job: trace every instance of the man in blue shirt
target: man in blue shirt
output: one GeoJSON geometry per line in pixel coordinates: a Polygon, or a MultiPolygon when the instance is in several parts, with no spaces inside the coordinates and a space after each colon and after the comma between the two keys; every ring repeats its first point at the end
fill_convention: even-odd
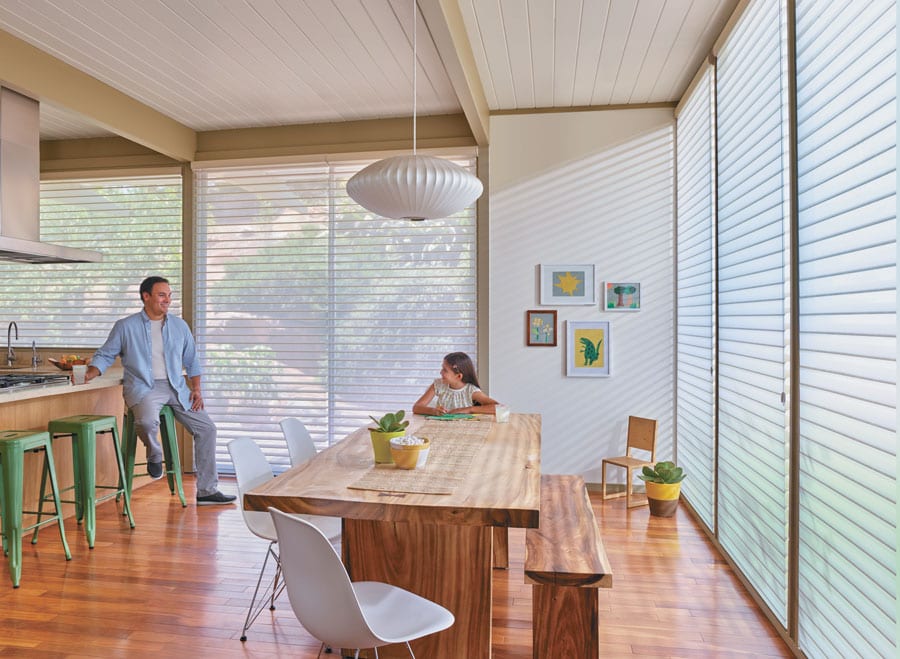
{"type": "Polygon", "coordinates": [[[144,279],[139,288],[143,311],[117,320],[105,343],[94,355],[85,377],[88,381],[101,374],[120,356],[123,369],[123,393],[126,405],[134,415],[136,431],[146,448],[148,473],[155,479],[162,476],[163,453],[158,440],[159,413],[162,405],[170,405],[176,418],[193,436],[198,505],[231,504],[237,497],[217,491],[218,477],[215,458],[216,442],[216,426],[205,411],[201,390],[201,371],[193,337],[187,324],[180,318],[168,314],[171,298],[171,289],[166,278],[155,276],[144,279]],[[188,387],[184,374],[191,383],[188,387]]]}

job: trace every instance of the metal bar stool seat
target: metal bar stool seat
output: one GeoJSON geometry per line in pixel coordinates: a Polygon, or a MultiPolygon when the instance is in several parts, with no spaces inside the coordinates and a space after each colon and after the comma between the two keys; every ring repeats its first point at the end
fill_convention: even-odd
{"type": "MultiPolygon", "coordinates": [[[[57,523],[66,558],[71,561],[71,555],[65,534],[62,511],[50,437],[47,431],[0,431],[0,516],[2,520],[3,549],[8,555],[11,579],[14,589],[19,587],[22,565],[22,539],[25,532],[53,522],[57,523]],[[49,477],[55,509],[53,514],[23,510],[24,464],[25,451],[44,452],[43,478],[49,477]],[[24,514],[40,516],[35,524],[23,526],[24,514]]],[[[32,540],[33,545],[37,540],[36,535],[32,540]]]]}
{"type": "MultiPolygon", "coordinates": [[[[171,406],[165,404],[160,411],[160,431],[165,467],[165,471],[171,495],[174,495],[177,490],[182,506],[187,507],[183,489],[181,467],[175,427],[175,418],[171,406]]],[[[125,446],[125,487],[128,495],[131,496],[135,466],[146,466],[146,462],[135,462],[135,455],[138,440],[135,425],[133,412],[129,410],[126,415],[124,432],[125,446]]],[[[139,476],[150,475],[145,472],[139,476]]]]}
{"type": "MultiPolygon", "coordinates": [[[[86,415],[75,415],[49,421],[48,430],[53,438],[71,437],[73,458],[74,486],[65,490],[74,489],[74,500],[62,500],[63,503],[75,503],[76,519],[79,523],[83,522],[85,533],[89,547],[94,548],[96,524],[96,504],[111,498],[124,494],[123,514],[127,515],[131,528],[135,527],[130,502],[130,493],[124,488],[125,474],[116,416],[86,415]],[[97,484],[96,479],[97,435],[111,435],[118,474],[116,484],[97,484]],[[99,497],[95,494],[98,489],[113,491],[99,497]]],[[[41,495],[43,501],[45,482],[41,483],[41,495]]]]}

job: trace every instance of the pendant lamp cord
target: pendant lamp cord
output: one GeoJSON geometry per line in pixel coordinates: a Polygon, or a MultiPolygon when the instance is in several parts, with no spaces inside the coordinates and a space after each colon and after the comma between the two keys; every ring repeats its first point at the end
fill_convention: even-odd
{"type": "Polygon", "coordinates": [[[416,156],[417,128],[417,0],[412,0],[413,18],[413,155],[416,156]]]}

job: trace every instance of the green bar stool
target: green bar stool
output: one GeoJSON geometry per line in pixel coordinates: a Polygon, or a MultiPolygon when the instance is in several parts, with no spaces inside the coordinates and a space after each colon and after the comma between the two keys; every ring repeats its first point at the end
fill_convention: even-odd
{"type": "MultiPolygon", "coordinates": [[[[2,521],[3,546],[9,557],[10,575],[14,588],[18,588],[21,576],[22,544],[23,533],[49,523],[57,522],[62,543],[67,561],[72,559],[65,535],[61,505],[49,432],[38,431],[13,431],[0,431],[0,514],[2,521]],[[42,511],[23,511],[24,461],[24,453],[30,450],[35,452],[44,451],[43,478],[49,477],[55,509],[55,513],[41,521],[42,511]],[[23,528],[23,514],[35,514],[39,516],[35,524],[23,528]]],[[[32,544],[36,543],[37,538],[33,537],[32,544]]],[[[43,508],[42,500],[39,508],[43,508]]]]}
{"type": "MultiPolygon", "coordinates": [[[[186,507],[182,481],[182,473],[176,435],[174,414],[170,405],[164,405],[160,411],[160,431],[165,467],[165,471],[171,495],[175,495],[176,487],[182,506],[186,507]]],[[[129,410],[126,415],[124,432],[125,440],[125,479],[127,495],[131,495],[135,466],[146,466],[146,462],[135,462],[135,456],[138,439],[136,433],[133,413],[129,410]]],[[[143,477],[148,473],[138,474],[143,477]]]]}
{"type": "MultiPolygon", "coordinates": [[[[124,495],[123,514],[127,515],[131,528],[135,527],[130,504],[130,493],[122,484],[126,481],[116,416],[82,415],[75,415],[68,417],[52,420],[48,423],[48,429],[53,438],[71,437],[73,458],[74,486],[65,490],[74,489],[74,500],[61,500],[65,503],[75,503],[76,518],[79,523],[84,522],[84,528],[89,547],[94,548],[96,521],[96,505],[114,496],[124,495]],[[96,465],[97,435],[111,435],[118,473],[118,481],[112,485],[96,484],[96,465]],[[113,491],[100,497],[95,496],[98,489],[113,491]]],[[[41,494],[43,502],[45,482],[41,483],[41,494]]]]}

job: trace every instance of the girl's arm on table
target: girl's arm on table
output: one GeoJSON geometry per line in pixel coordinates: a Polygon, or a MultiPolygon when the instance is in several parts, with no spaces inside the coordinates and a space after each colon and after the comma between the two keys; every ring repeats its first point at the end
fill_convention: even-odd
{"type": "Polygon", "coordinates": [[[444,407],[432,407],[428,405],[436,396],[433,382],[425,392],[416,402],[413,407],[413,413],[424,415],[442,415],[448,412],[444,407]]]}

